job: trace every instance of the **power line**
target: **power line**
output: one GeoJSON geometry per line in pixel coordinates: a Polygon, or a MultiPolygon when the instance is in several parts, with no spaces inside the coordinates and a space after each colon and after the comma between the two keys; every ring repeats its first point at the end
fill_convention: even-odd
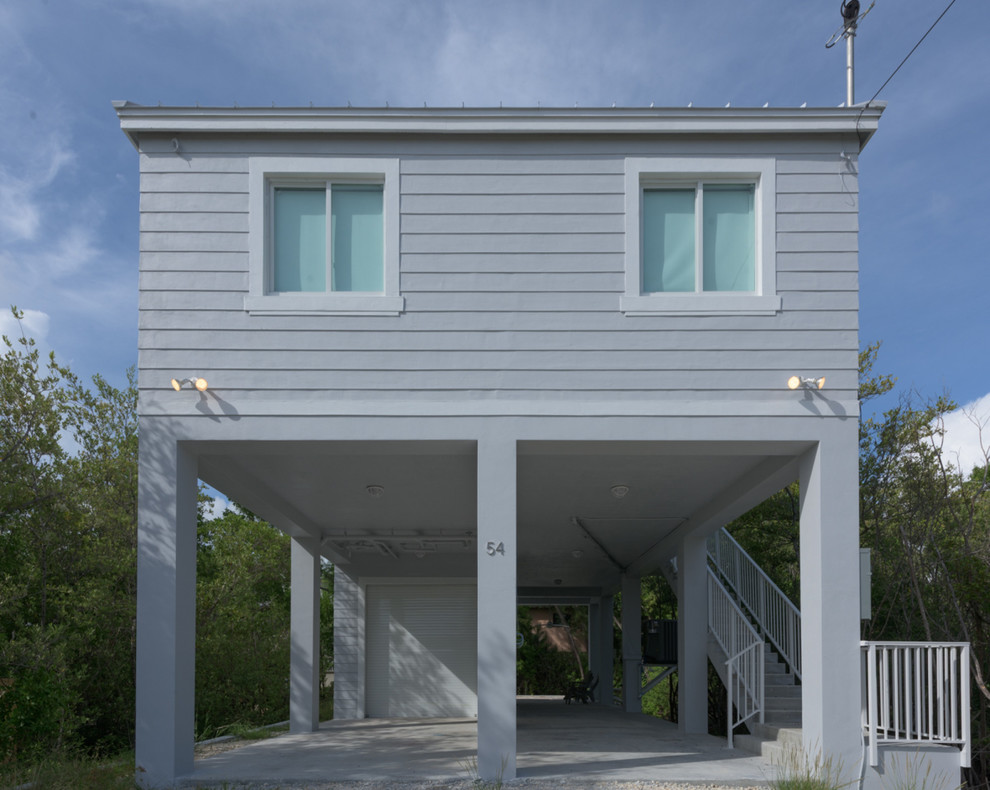
{"type": "Polygon", "coordinates": [[[926,32],[910,51],[868,102],[867,105],[877,98],[879,94],[893,78],[902,67],[944,16],[957,0],[951,0],[948,5],[939,16],[932,24],[926,32]]]}

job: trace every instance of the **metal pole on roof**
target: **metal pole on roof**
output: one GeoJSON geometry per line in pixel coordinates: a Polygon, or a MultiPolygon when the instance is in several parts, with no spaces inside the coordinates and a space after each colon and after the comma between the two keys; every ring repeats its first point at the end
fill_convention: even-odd
{"type": "Polygon", "coordinates": [[[852,107],[854,103],[854,43],[856,31],[856,17],[853,17],[851,21],[847,21],[846,25],[847,35],[846,33],[847,51],[846,63],[847,85],[847,107],[852,107]]]}

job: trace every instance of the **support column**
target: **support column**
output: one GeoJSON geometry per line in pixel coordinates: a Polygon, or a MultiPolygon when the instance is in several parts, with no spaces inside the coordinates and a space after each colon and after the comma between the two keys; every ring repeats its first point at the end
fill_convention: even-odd
{"type": "Polygon", "coordinates": [[[599,657],[598,661],[600,670],[597,674],[599,680],[598,691],[598,704],[609,707],[613,706],[614,640],[614,623],[613,616],[614,600],[612,596],[604,596],[600,599],[598,625],[598,637],[595,643],[599,657]]]}
{"type": "Polygon", "coordinates": [[[707,734],[708,727],[707,624],[708,620],[706,543],[704,538],[695,534],[685,536],[680,542],[677,555],[678,567],[676,580],[678,603],[678,730],[686,734],[707,734]]]}
{"type": "Polygon", "coordinates": [[[478,574],[477,588],[478,704],[478,772],[481,779],[489,782],[514,779],[516,775],[516,564],[517,473],[515,440],[492,436],[479,441],[477,460],[478,483],[477,550],[478,574]]]}
{"type": "MultiPolygon", "coordinates": [[[[597,678],[601,679],[601,661],[600,636],[601,624],[600,620],[601,598],[590,601],[588,608],[588,641],[589,671],[597,678]]],[[[600,692],[600,687],[596,692],[600,692]]]]}
{"type": "Polygon", "coordinates": [[[858,427],[855,419],[841,420],[826,419],[827,431],[816,447],[806,453],[800,464],[800,571],[802,626],[802,727],[805,752],[811,756],[820,755],[842,765],[849,778],[856,778],[862,757],[860,711],[859,602],[858,557],[858,427]]]}
{"type": "Polygon", "coordinates": [[[135,745],[136,778],[141,787],[171,787],[176,778],[192,772],[194,733],[196,532],[197,520],[197,460],[178,445],[171,431],[159,427],[161,420],[144,418],[140,423],[138,529],[137,544],[136,720],[135,745]]]}
{"type": "Polygon", "coordinates": [[[365,675],[364,667],[365,623],[364,590],[360,587],[357,577],[349,574],[346,569],[337,564],[334,569],[334,702],[333,719],[338,720],[364,719],[365,715],[364,687],[365,675]]]}
{"type": "Polygon", "coordinates": [[[641,678],[642,645],[641,602],[640,576],[623,575],[621,584],[622,596],[622,644],[623,666],[623,705],[626,712],[642,712],[639,694],[642,685],[641,678]]]}
{"type": "Polygon", "coordinates": [[[320,552],[319,539],[312,537],[292,537],[291,542],[291,570],[290,733],[315,732],[319,727],[319,669],[320,587],[320,552]]]}

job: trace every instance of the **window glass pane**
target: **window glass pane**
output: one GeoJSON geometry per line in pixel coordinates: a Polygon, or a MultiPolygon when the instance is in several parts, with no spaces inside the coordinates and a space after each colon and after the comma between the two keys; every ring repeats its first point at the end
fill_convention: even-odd
{"type": "Polygon", "coordinates": [[[291,189],[275,188],[274,193],[274,240],[273,287],[275,292],[326,291],[326,189],[291,189]]]}
{"type": "Polygon", "coordinates": [[[703,282],[705,291],[755,291],[755,228],[754,199],[755,189],[753,185],[707,185],[703,186],[703,282]]]}
{"type": "Polygon", "coordinates": [[[695,225],[694,212],[695,190],[660,190],[644,190],[642,215],[643,237],[642,289],[643,293],[695,291],[695,225]]]}
{"type": "Polygon", "coordinates": [[[333,185],[331,196],[331,220],[333,291],[384,292],[383,224],[383,187],[379,185],[333,185]]]}

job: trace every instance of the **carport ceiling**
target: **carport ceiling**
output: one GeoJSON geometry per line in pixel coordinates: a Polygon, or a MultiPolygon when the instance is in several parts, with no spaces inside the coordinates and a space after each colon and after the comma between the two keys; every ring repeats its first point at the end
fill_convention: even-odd
{"type": "MultiPolygon", "coordinates": [[[[405,560],[431,553],[463,555],[456,565],[465,575],[473,574],[476,527],[476,446],[473,442],[242,442],[199,446],[199,477],[290,533],[319,535],[331,558],[352,562],[359,573],[403,572],[405,560]]],[[[615,586],[621,568],[629,565],[770,457],[791,458],[804,448],[790,443],[544,442],[521,442],[518,463],[518,579],[520,586],[615,586]]]]}

